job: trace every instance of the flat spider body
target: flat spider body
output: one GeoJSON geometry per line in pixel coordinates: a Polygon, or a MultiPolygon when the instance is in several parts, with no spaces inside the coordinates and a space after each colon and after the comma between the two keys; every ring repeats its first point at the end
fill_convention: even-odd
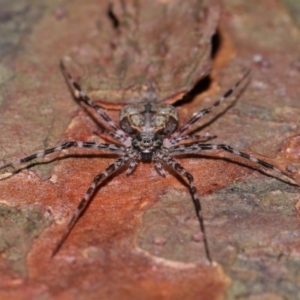
{"type": "Polygon", "coordinates": [[[3,166],[0,169],[4,169],[42,157],[51,153],[74,147],[85,148],[90,148],[113,153],[120,156],[101,173],[97,175],[83,197],[72,217],[62,237],[53,252],[53,256],[56,254],[81,215],[85,210],[95,191],[102,182],[106,178],[116,171],[126,166],[126,176],[130,175],[139,162],[152,162],[160,175],[165,177],[164,165],[169,167],[186,179],[189,187],[203,236],[204,246],[207,258],[211,262],[211,257],[206,236],[199,197],[196,190],[193,176],[173,157],[192,153],[197,154],[205,150],[213,150],[220,149],[249,160],[268,169],[273,170],[282,175],[292,179],[290,175],[268,163],[253,156],[234,149],[230,146],[223,144],[215,144],[205,143],[212,138],[185,134],[191,125],[210,112],[231,95],[241,82],[248,76],[248,72],[216,102],[209,108],[196,112],[189,121],[179,126],[177,110],[174,106],[158,102],[156,95],[151,86],[146,91],[144,99],[139,103],[127,105],[120,111],[120,126],[116,125],[101,107],[93,102],[81,89],[66,70],[63,64],[61,64],[62,71],[68,82],[75,98],[96,111],[102,118],[110,129],[103,133],[115,139],[118,143],[112,144],[78,141],[68,141],[56,147],[40,151],[34,154],[3,166]],[[187,144],[181,143],[188,140],[187,144]]]}
{"type": "Polygon", "coordinates": [[[153,102],[144,102],[137,104],[131,104],[126,106],[121,110],[120,117],[120,125],[124,132],[128,134],[132,137],[131,145],[134,151],[138,151],[139,155],[139,160],[144,161],[151,161],[155,160],[156,152],[163,149],[163,141],[169,135],[174,132],[178,124],[178,115],[177,110],[173,106],[166,104],[161,104],[153,102]]]}

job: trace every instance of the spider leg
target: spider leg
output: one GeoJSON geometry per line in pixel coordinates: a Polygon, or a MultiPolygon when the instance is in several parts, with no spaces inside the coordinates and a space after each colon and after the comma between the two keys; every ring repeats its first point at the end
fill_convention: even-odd
{"type": "Polygon", "coordinates": [[[223,96],[210,107],[194,113],[193,117],[186,123],[182,125],[179,129],[170,136],[169,139],[172,144],[175,144],[176,139],[185,131],[190,128],[190,126],[196,122],[201,118],[207,114],[208,114],[214,109],[217,107],[231,95],[245,78],[247,78],[250,73],[250,70],[248,70],[239,81],[236,82],[230,89],[225,92],[223,96]]]}
{"type": "Polygon", "coordinates": [[[184,136],[180,136],[174,140],[174,144],[178,143],[185,140],[197,140],[202,142],[206,142],[210,140],[214,139],[218,136],[214,135],[215,136],[206,135],[200,136],[202,135],[182,135],[184,136]]]}
{"type": "Polygon", "coordinates": [[[104,130],[97,130],[99,131],[95,131],[94,133],[99,136],[105,139],[105,138],[108,139],[108,136],[118,141],[120,141],[124,143],[127,140],[124,138],[125,137],[118,134],[114,131],[104,130]]]}
{"type": "Polygon", "coordinates": [[[52,258],[57,253],[70,233],[72,229],[80,217],[87,207],[90,202],[95,191],[101,182],[110,175],[114,172],[118,170],[123,166],[128,163],[129,158],[130,157],[126,155],[119,158],[113,163],[106,168],[103,172],[99,174],[94,178],[92,183],[90,187],[89,187],[74,213],[64,233],[52,253],[52,258]]]}
{"type": "Polygon", "coordinates": [[[162,177],[166,177],[165,170],[164,170],[162,165],[160,161],[159,160],[155,160],[157,161],[154,161],[154,165],[157,170],[160,176],[161,175],[162,177]]]}
{"type": "Polygon", "coordinates": [[[67,71],[62,61],[61,60],[60,64],[62,72],[65,77],[71,88],[72,93],[74,96],[78,101],[82,101],[84,103],[88,106],[93,108],[114,131],[116,134],[115,136],[128,147],[130,144],[131,139],[123,130],[119,128],[111,118],[106,114],[105,110],[91,100],[81,88],[80,86],[72,77],[67,71]],[[121,138],[118,137],[120,136],[121,138]]]}
{"type": "Polygon", "coordinates": [[[133,159],[133,160],[130,161],[128,168],[126,172],[126,176],[129,176],[133,171],[138,164],[138,163],[137,161],[133,159]]]}
{"type": "Polygon", "coordinates": [[[125,152],[125,148],[114,144],[103,144],[91,142],[73,141],[68,141],[56,147],[51,148],[43,150],[31,155],[21,159],[15,161],[0,167],[0,170],[31,161],[37,158],[43,157],[49,154],[66,149],[73,147],[86,148],[94,149],[105,150],[119,154],[123,154],[125,152]]]}
{"type": "Polygon", "coordinates": [[[278,173],[286,177],[294,182],[296,182],[297,181],[293,178],[287,173],[277,168],[271,164],[265,161],[259,159],[252,155],[247,154],[243,152],[237,150],[228,145],[222,144],[209,144],[193,143],[195,144],[187,145],[182,145],[174,146],[168,149],[171,155],[176,155],[192,153],[198,153],[203,150],[215,150],[220,149],[225,151],[239,156],[243,158],[247,159],[268,169],[273,170],[278,173]]]}
{"type": "Polygon", "coordinates": [[[201,206],[200,199],[196,190],[193,176],[182,167],[177,161],[167,154],[158,154],[158,156],[163,163],[164,163],[170,167],[188,180],[188,184],[192,197],[194,203],[197,216],[199,221],[200,227],[200,229],[203,235],[203,240],[206,256],[210,263],[212,261],[205,232],[205,229],[201,206]]]}

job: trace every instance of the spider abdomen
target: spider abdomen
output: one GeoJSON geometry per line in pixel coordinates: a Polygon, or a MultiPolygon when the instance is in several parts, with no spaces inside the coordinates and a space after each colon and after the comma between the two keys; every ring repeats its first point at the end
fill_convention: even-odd
{"type": "Polygon", "coordinates": [[[164,136],[170,134],[176,130],[178,123],[178,114],[176,108],[171,105],[158,103],[154,102],[144,102],[140,103],[127,105],[121,110],[120,115],[120,123],[121,127],[126,133],[130,134],[146,132],[158,133],[164,136]]]}

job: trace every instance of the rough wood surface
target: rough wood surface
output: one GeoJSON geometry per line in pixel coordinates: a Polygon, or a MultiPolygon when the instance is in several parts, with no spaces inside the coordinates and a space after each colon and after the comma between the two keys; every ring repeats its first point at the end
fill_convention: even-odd
{"type": "MultiPolygon", "coordinates": [[[[296,204],[299,199],[299,188],[260,173],[241,159],[216,151],[203,155],[187,157],[179,161],[194,175],[197,189],[202,197],[206,227],[213,258],[219,264],[209,267],[205,258],[190,195],[184,182],[170,173],[165,180],[159,176],[151,164],[141,164],[130,177],[120,174],[106,181],[56,257],[51,259],[51,254],[72,213],[94,177],[113,161],[114,157],[76,149],[63,154],[61,159],[55,161],[56,155],[50,156],[51,163],[37,165],[0,182],[0,299],[225,299],[297,299],[299,288],[299,225],[296,204]]],[[[68,56],[70,70],[90,95],[118,106],[124,99],[132,102],[148,82],[155,81],[160,97],[174,96],[173,100],[208,72],[211,65],[210,82],[205,91],[191,101],[178,106],[181,121],[187,120],[194,112],[208,106],[232,85],[247,68],[253,69],[251,81],[232,107],[224,105],[198,124],[201,129],[219,137],[215,140],[256,155],[283,169],[287,168],[299,177],[299,111],[299,53],[300,35],[295,23],[279,0],[251,1],[223,0],[222,18],[216,41],[213,63],[209,60],[210,38],[216,29],[219,12],[216,2],[186,1],[180,6],[177,1],[126,1],[126,10],[115,1],[112,10],[122,26],[112,27],[112,17],[108,17],[108,2],[91,0],[19,1],[1,1],[0,82],[0,159],[5,163],[67,140],[94,140],[101,121],[89,110],[81,110],[72,99],[58,67],[59,59],[68,56]],[[197,61],[192,59],[193,46],[198,45],[197,61]],[[152,20],[154,10],[167,17],[152,20]],[[185,12],[192,15],[190,22],[181,16],[185,12]],[[172,45],[179,42],[179,49],[172,45]],[[151,5],[149,11],[143,7],[151,5]],[[153,48],[148,39],[154,41],[153,48]],[[199,4],[200,10],[193,10],[199,4]]],[[[119,113],[113,110],[110,115],[117,122],[119,113]]]]}

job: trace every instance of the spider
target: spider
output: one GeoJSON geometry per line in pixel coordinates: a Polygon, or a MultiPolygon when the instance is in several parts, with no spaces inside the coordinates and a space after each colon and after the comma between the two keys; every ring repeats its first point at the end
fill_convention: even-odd
{"type": "Polygon", "coordinates": [[[87,190],[69,222],[67,227],[52,253],[52,257],[59,251],[77,221],[85,210],[96,190],[103,180],[119,169],[127,166],[126,175],[129,176],[140,162],[153,162],[160,176],[165,177],[164,165],[168,167],[186,179],[195,208],[201,231],[203,235],[203,242],[207,259],[212,263],[202,215],[200,199],[196,190],[193,176],[173,157],[188,154],[197,154],[204,150],[215,150],[220,149],[249,160],[266,168],[273,170],[282,175],[292,178],[289,174],[264,161],[253,156],[237,150],[226,144],[211,144],[206,142],[212,137],[203,138],[199,136],[186,134],[187,130],[200,119],[208,114],[230,96],[243,80],[248,77],[249,71],[210,107],[194,113],[190,120],[178,127],[178,114],[176,108],[170,104],[160,103],[150,85],[141,102],[124,106],[120,113],[120,127],[110,118],[102,107],[94,103],[86,94],[68,72],[62,61],[60,66],[74,97],[79,101],[92,108],[100,115],[110,129],[104,132],[108,136],[116,140],[119,144],[113,144],[78,141],[68,141],[56,147],[43,150],[31,155],[0,167],[1,170],[45,156],[51,153],[74,147],[94,149],[113,153],[120,156],[102,172],[94,177],[93,181],[87,190]],[[182,145],[181,141],[191,141],[182,145]]]}

